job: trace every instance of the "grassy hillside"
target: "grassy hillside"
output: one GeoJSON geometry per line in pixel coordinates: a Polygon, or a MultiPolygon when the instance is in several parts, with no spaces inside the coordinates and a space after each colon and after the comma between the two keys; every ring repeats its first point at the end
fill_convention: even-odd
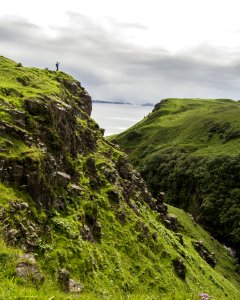
{"type": "Polygon", "coordinates": [[[91,98],[78,82],[65,73],[24,67],[4,57],[0,57],[0,95],[1,113],[0,130],[1,134],[0,149],[0,231],[0,299],[201,299],[200,292],[208,293],[213,299],[240,299],[240,280],[237,271],[236,261],[224,247],[212,238],[199,226],[193,223],[190,217],[181,210],[169,208],[170,215],[161,201],[152,198],[138,172],[134,170],[125,154],[103,138],[103,132],[90,117],[91,109],[91,98]]]}
{"type": "Polygon", "coordinates": [[[137,124],[116,137],[116,140],[133,156],[142,152],[142,157],[167,147],[182,147],[188,150],[195,155],[209,155],[229,154],[234,156],[239,153],[240,121],[239,117],[240,103],[232,100],[224,99],[166,99],[161,101],[159,105],[147,117],[137,124]]]}
{"type": "Polygon", "coordinates": [[[117,142],[125,149],[130,156],[132,161],[147,182],[151,191],[155,196],[160,191],[165,191],[168,202],[191,212],[196,220],[200,221],[213,235],[223,241],[231,244],[238,250],[240,243],[240,183],[239,179],[240,169],[240,102],[224,99],[167,99],[160,102],[146,118],[125,132],[112,139],[117,142]]]}

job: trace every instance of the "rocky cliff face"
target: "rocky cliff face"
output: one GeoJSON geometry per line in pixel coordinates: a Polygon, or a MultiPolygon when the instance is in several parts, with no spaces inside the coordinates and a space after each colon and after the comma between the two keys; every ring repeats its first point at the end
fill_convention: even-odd
{"type": "MultiPolygon", "coordinates": [[[[103,131],[91,118],[91,99],[80,83],[62,72],[24,68],[7,59],[0,57],[1,82],[0,87],[1,118],[0,125],[0,182],[0,214],[2,238],[4,242],[0,248],[8,259],[6,263],[2,264],[0,254],[0,267],[4,268],[3,279],[13,276],[21,278],[27,286],[31,280],[31,288],[47,291],[78,293],[85,289],[87,293],[93,291],[100,297],[111,297],[114,293],[127,294],[138,292],[158,298],[160,289],[168,296],[172,290],[179,291],[189,289],[184,280],[190,278],[191,286],[195,285],[194,268],[186,257],[188,251],[185,247],[183,235],[176,232],[182,228],[175,215],[169,213],[162,193],[154,200],[138,172],[134,170],[127,157],[118,147],[103,138],[103,131]],[[174,277],[174,283],[162,282],[158,279],[164,268],[169,268],[168,275],[170,282],[174,277]],[[16,256],[8,253],[12,247],[24,253],[16,256]],[[15,272],[11,262],[15,261],[15,272]],[[51,278],[50,282],[43,278],[51,278]]],[[[199,254],[190,245],[194,261],[199,254]]],[[[206,263],[207,273],[216,271],[206,263]]],[[[227,283],[224,287],[227,295],[230,290],[227,283]]],[[[207,279],[203,286],[207,287],[210,283],[207,279]]],[[[6,293],[10,282],[6,282],[6,293]]],[[[238,292],[234,290],[234,297],[238,292]]],[[[218,280],[220,275],[216,272],[218,280]]]]}
{"type": "MultiPolygon", "coordinates": [[[[2,141],[0,164],[1,171],[0,178],[2,183],[14,187],[30,196],[36,208],[45,212],[50,217],[54,210],[63,211],[67,209],[66,199],[73,199],[77,196],[93,202],[95,192],[101,193],[105,189],[106,198],[120,206],[123,201],[137,214],[139,214],[138,203],[145,203],[151,207],[155,205],[155,201],[147,189],[145,183],[137,172],[133,169],[126,156],[122,153],[112,144],[103,139],[103,131],[90,117],[92,107],[91,98],[81,86],[79,82],[60,72],[44,72],[52,77],[59,89],[59,94],[51,95],[42,94],[33,96],[20,95],[19,109],[16,109],[12,97],[12,92],[8,95],[4,89],[1,90],[3,96],[2,103],[2,110],[4,114],[0,129],[2,141]]],[[[23,232],[19,233],[21,221],[15,224],[16,234],[13,244],[29,247],[34,244],[23,232]]],[[[2,220],[5,224],[4,231],[4,239],[8,239],[8,214],[3,211],[2,220]]],[[[17,76],[18,81],[25,87],[26,77],[17,76]]],[[[11,203],[11,210],[18,215],[18,207],[11,203]]]]}

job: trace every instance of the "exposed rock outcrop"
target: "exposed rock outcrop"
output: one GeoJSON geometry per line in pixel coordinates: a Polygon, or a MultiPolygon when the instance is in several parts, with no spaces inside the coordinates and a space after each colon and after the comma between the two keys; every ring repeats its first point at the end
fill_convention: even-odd
{"type": "Polygon", "coordinates": [[[194,247],[196,250],[200,255],[210,266],[214,268],[216,266],[217,262],[214,253],[210,253],[205,246],[204,247],[203,241],[198,241],[194,243],[194,247]]]}
{"type": "Polygon", "coordinates": [[[39,284],[43,282],[44,280],[44,275],[40,272],[39,271],[36,261],[33,255],[31,254],[25,254],[19,257],[19,262],[16,267],[16,275],[26,280],[30,280],[34,282],[35,284],[39,284]]]}
{"type": "Polygon", "coordinates": [[[185,280],[186,276],[186,267],[182,260],[177,258],[172,261],[173,263],[173,264],[175,271],[180,278],[184,280],[185,280]]]}
{"type": "Polygon", "coordinates": [[[70,278],[70,273],[65,269],[61,269],[59,273],[58,278],[59,284],[61,288],[64,292],[76,293],[80,293],[83,289],[84,287],[81,283],[74,280],[70,278]]]}

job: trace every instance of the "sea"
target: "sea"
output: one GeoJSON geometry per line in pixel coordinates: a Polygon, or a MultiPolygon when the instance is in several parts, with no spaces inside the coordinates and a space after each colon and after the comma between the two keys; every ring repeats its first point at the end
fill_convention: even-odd
{"type": "Polygon", "coordinates": [[[122,132],[131,127],[141,120],[146,116],[153,110],[153,106],[147,106],[133,105],[123,104],[101,103],[93,103],[93,107],[91,117],[98,123],[100,127],[105,129],[105,133],[104,136],[114,135],[122,132]]]}

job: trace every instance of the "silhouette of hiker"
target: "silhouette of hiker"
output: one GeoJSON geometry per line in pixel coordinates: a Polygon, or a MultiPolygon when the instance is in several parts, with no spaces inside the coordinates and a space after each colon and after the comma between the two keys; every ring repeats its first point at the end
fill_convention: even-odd
{"type": "Polygon", "coordinates": [[[60,63],[58,62],[56,62],[56,71],[60,70],[59,69],[59,67],[60,63]]]}

